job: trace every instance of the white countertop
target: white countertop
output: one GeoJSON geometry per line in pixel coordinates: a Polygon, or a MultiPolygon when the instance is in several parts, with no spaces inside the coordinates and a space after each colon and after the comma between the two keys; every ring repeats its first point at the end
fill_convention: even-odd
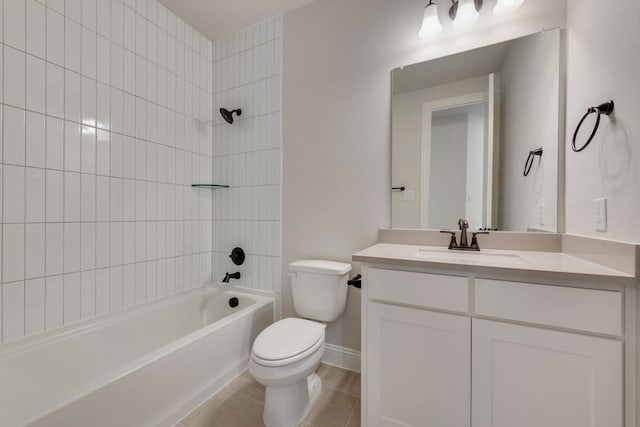
{"type": "Polygon", "coordinates": [[[574,275],[603,277],[621,279],[635,282],[635,276],[560,252],[544,252],[513,250],[481,250],[481,252],[449,250],[445,247],[383,243],[379,243],[353,255],[353,261],[371,263],[399,264],[405,266],[444,268],[454,266],[468,271],[470,267],[474,269],[496,269],[508,271],[550,273],[562,275],[574,275]],[[480,255],[474,259],[475,254],[480,255]]]}

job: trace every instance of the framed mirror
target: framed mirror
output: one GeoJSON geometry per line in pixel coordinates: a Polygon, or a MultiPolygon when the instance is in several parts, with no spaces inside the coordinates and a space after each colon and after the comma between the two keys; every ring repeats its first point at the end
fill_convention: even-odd
{"type": "Polygon", "coordinates": [[[458,218],[467,218],[471,228],[507,231],[558,231],[558,212],[562,205],[559,176],[562,153],[563,71],[561,30],[555,29],[461,53],[395,69],[392,76],[392,228],[456,229],[458,218]]]}

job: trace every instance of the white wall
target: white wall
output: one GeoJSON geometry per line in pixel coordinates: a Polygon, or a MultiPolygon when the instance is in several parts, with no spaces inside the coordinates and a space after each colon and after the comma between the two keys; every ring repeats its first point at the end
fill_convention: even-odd
{"type": "Polygon", "coordinates": [[[2,45],[4,56],[2,106],[3,118],[2,197],[2,340],[8,341],[144,302],[204,283],[211,275],[211,191],[191,189],[190,183],[211,181],[212,130],[210,125],[212,92],[211,43],[154,0],[122,3],[118,0],[46,1],[4,0],[2,45]]]}
{"type": "Polygon", "coordinates": [[[570,233],[635,242],[640,242],[640,173],[640,149],[638,143],[640,136],[640,60],[640,2],[633,0],[625,0],[604,3],[593,0],[568,0],[568,40],[566,189],[566,230],[570,233]],[[579,120],[589,106],[595,105],[610,99],[615,101],[615,119],[603,117],[600,131],[589,147],[581,153],[571,152],[570,139],[579,120]],[[595,232],[593,225],[593,198],[606,197],[608,201],[608,232],[595,232]]]}
{"type": "MultiPolygon", "coordinates": [[[[353,253],[377,241],[377,228],[390,225],[391,187],[390,130],[390,70],[396,67],[513,38],[548,28],[563,26],[566,18],[564,1],[551,0],[529,1],[514,15],[494,18],[491,12],[494,1],[486,1],[478,24],[465,33],[452,31],[444,7],[440,9],[447,26],[438,41],[427,43],[417,37],[424,0],[321,0],[284,16],[283,68],[283,271],[291,260],[308,257],[325,258],[349,262],[353,253]]],[[[359,292],[351,289],[347,309],[341,320],[327,329],[328,343],[354,348],[360,347],[359,292]]],[[[282,287],[283,314],[292,315],[289,283],[283,275],[282,287]]]]}
{"type": "Polygon", "coordinates": [[[213,280],[222,281],[226,272],[241,271],[241,280],[233,281],[233,285],[271,292],[279,293],[280,275],[280,234],[281,84],[282,17],[276,17],[218,41],[214,45],[214,84],[215,92],[213,105],[214,129],[213,171],[214,181],[230,185],[229,189],[215,191],[213,200],[214,252],[213,280]],[[234,246],[241,246],[247,255],[245,263],[239,267],[234,265],[228,257],[234,246]],[[222,107],[230,109],[242,108],[242,114],[231,125],[225,122],[218,111],[222,107]]]}
{"type": "Polygon", "coordinates": [[[500,74],[501,91],[500,151],[499,207],[498,226],[500,230],[527,231],[528,227],[557,231],[557,208],[558,144],[563,142],[559,133],[559,99],[561,87],[559,71],[561,66],[560,32],[550,31],[514,41],[510,46],[500,74]],[[543,147],[543,158],[535,157],[529,176],[523,177],[524,164],[530,150],[543,147]],[[540,204],[544,205],[543,222],[539,221],[537,210],[540,204]]]}

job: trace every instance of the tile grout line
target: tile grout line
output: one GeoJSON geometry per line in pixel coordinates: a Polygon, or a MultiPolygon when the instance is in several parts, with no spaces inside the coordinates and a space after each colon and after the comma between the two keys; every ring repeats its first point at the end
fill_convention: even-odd
{"type": "MultiPolygon", "coordinates": [[[[109,131],[111,131],[113,119],[112,114],[112,103],[111,101],[113,88],[111,87],[112,81],[111,61],[112,49],[111,43],[114,43],[112,35],[113,31],[112,27],[113,7],[113,2],[110,2],[109,9],[110,16],[109,23],[109,37],[106,38],[109,44],[109,82],[107,86],[109,89],[109,131]]],[[[121,254],[122,265],[119,266],[121,278],[121,310],[126,309],[125,298],[125,276],[124,253],[121,254]]],[[[109,186],[111,191],[113,176],[113,167],[111,154],[113,138],[111,132],[109,135],[109,171],[110,175],[109,180],[109,186]]],[[[122,205],[121,207],[120,218],[124,219],[124,189],[125,185],[124,178],[122,178],[121,201],[122,205]]],[[[124,147],[125,137],[123,134],[120,158],[122,174],[124,176],[124,147]]],[[[122,252],[124,252],[125,232],[125,227],[123,222],[120,233],[121,237],[122,252]]],[[[123,52],[122,74],[124,79],[124,50],[123,52]]],[[[109,205],[110,210],[109,217],[111,221],[111,199],[109,205]]],[[[124,44],[124,35],[125,34],[121,34],[123,42],[124,44]]],[[[110,253],[111,251],[111,234],[110,236],[110,253]]],[[[123,24],[123,33],[124,33],[124,22],[123,24]]],[[[122,118],[124,127],[124,117],[123,120],[122,118]]]]}
{"type": "Polygon", "coordinates": [[[347,396],[353,397],[359,400],[360,398],[360,396],[349,392],[327,386],[326,385],[326,389],[344,394],[349,395],[347,396]]]}
{"type": "MultiPolygon", "coordinates": [[[[82,29],[83,27],[80,22],[79,29],[80,59],[80,86],[81,90],[80,95],[80,121],[84,123],[85,101],[85,93],[83,84],[84,74],[83,41],[84,38],[82,29]]],[[[78,258],[80,270],[82,270],[83,238],[83,231],[82,222],[84,210],[82,200],[82,189],[83,182],[87,179],[81,172],[80,176],[80,207],[79,244],[80,250],[78,258]]],[[[82,320],[82,299],[83,295],[82,278],[82,272],[77,273],[79,283],[78,284],[78,321],[82,320]]],[[[83,168],[84,152],[85,150],[83,125],[81,125],[80,170],[82,172],[83,168]]],[[[94,234],[96,237],[94,240],[94,266],[97,255],[97,226],[94,234]]],[[[97,144],[94,140],[94,168],[97,169],[97,144]]],[[[83,21],[84,15],[82,2],[80,2],[80,20],[83,21]]],[[[97,194],[97,179],[94,179],[94,194],[97,194]]],[[[94,101],[96,104],[96,114],[97,112],[97,89],[94,101]]],[[[97,196],[94,200],[94,208],[97,207],[97,196]]],[[[96,128],[93,128],[95,138],[96,128]]],[[[97,46],[97,37],[96,39],[96,48],[97,46]]]]}
{"type": "Polygon", "coordinates": [[[353,408],[349,417],[346,422],[345,427],[348,427],[351,421],[354,417],[356,410],[360,401],[360,399],[359,399],[355,401],[357,402],[356,403],[353,408]]]}
{"type": "MultiPolygon", "coordinates": [[[[26,283],[27,237],[27,228],[26,224],[23,224],[23,279],[22,283],[23,309],[23,326],[22,335],[23,337],[27,335],[27,298],[26,283]]],[[[24,187],[24,206],[23,219],[26,223],[27,213],[27,170],[25,167],[23,171],[24,187]]],[[[24,33],[25,52],[27,49],[27,5],[25,1],[24,6],[24,22],[25,34],[24,33]]],[[[27,116],[26,111],[24,114],[24,125],[23,132],[25,136],[24,153],[25,165],[27,161],[26,126],[27,116]]],[[[24,106],[26,109],[27,99],[27,82],[25,77],[25,85],[23,94],[24,98],[24,106]]],[[[25,75],[27,74],[27,55],[24,55],[24,67],[25,75]]],[[[3,61],[3,68],[4,66],[4,59],[3,61]]]]}
{"type": "Polygon", "coordinates": [[[327,386],[327,389],[344,394],[349,395],[347,396],[353,397],[359,400],[360,398],[361,397],[352,393],[340,390],[333,388],[327,386]]]}
{"type": "Polygon", "coordinates": [[[48,55],[48,47],[47,38],[49,23],[47,6],[44,3],[44,19],[45,23],[44,32],[45,37],[44,44],[44,56],[43,61],[45,85],[44,92],[43,118],[45,124],[44,147],[45,153],[44,163],[45,167],[44,174],[44,210],[43,214],[44,224],[44,235],[43,239],[44,249],[43,264],[42,269],[44,278],[42,278],[43,284],[43,321],[42,330],[47,332],[47,319],[48,315],[47,304],[47,281],[46,277],[47,263],[47,227],[46,223],[47,215],[47,202],[51,203],[50,198],[47,193],[47,172],[46,168],[47,164],[47,153],[48,131],[47,116],[46,116],[48,96],[47,84],[48,80],[48,74],[49,70],[47,65],[46,58],[48,55]]]}
{"type": "MultiPolygon", "coordinates": [[[[2,269],[0,272],[0,283],[4,281],[4,231],[5,233],[4,224],[4,211],[5,207],[4,200],[2,200],[2,207],[1,217],[2,225],[0,228],[2,231],[0,238],[0,252],[1,256],[0,265],[2,269]]],[[[3,283],[0,286],[0,343],[5,342],[4,331],[5,326],[3,321],[4,315],[4,291],[5,287],[3,283]]],[[[2,23],[2,40],[3,44],[0,47],[2,51],[2,58],[3,78],[0,84],[2,88],[2,101],[4,101],[4,38],[4,23],[2,23]]],[[[2,187],[1,191],[2,199],[4,198],[4,164],[2,164],[0,171],[2,174],[2,187]]],[[[4,117],[5,109],[3,104],[2,106],[2,133],[4,134],[4,117]]],[[[0,147],[2,151],[2,162],[4,162],[4,135],[2,137],[2,147],[0,147]]],[[[4,1],[0,6],[2,7],[2,18],[4,21],[4,1]]]]}
{"type": "Polygon", "coordinates": [[[263,406],[265,402],[261,401],[258,400],[241,392],[242,391],[238,391],[231,389],[227,390],[233,395],[237,395],[245,398],[250,400],[263,406]]]}
{"type": "MultiPolygon", "coordinates": [[[[67,177],[66,173],[67,167],[66,148],[67,150],[66,135],[67,124],[65,119],[67,114],[66,109],[66,97],[67,93],[66,74],[67,57],[66,53],[67,19],[66,0],[63,9],[62,20],[63,28],[62,65],[62,79],[64,86],[62,93],[62,108],[61,113],[65,118],[63,118],[63,127],[64,137],[63,136],[62,162],[64,171],[62,175],[62,219],[65,220],[66,202],[67,195],[66,188],[67,177]]],[[[62,288],[62,300],[61,302],[62,310],[60,314],[61,318],[59,327],[65,326],[65,288],[64,284],[65,264],[65,244],[66,238],[65,227],[63,223],[62,228],[62,236],[61,240],[62,246],[61,280],[62,288]]]]}

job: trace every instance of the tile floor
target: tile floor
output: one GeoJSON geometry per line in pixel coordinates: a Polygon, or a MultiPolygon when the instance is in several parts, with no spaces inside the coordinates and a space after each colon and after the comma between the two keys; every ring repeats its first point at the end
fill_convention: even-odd
{"type": "MultiPolygon", "coordinates": [[[[248,371],[245,371],[209,400],[181,421],[176,427],[256,427],[263,426],[262,417],[264,398],[264,387],[253,380],[248,371]]],[[[323,387],[320,397],[303,423],[302,427],[360,427],[360,374],[324,364],[322,364],[317,372],[322,379],[323,387]]]]}

